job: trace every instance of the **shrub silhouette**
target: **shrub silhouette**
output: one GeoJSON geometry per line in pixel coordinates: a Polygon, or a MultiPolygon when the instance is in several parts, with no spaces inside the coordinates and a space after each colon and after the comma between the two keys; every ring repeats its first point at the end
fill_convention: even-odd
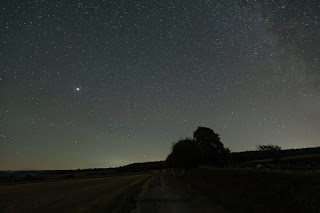
{"type": "Polygon", "coordinates": [[[211,129],[206,127],[198,127],[196,131],[194,132],[193,136],[195,140],[200,146],[202,154],[201,164],[210,165],[223,166],[227,164],[228,164],[230,151],[229,149],[224,147],[223,143],[220,140],[220,136],[211,129]]]}
{"type": "Polygon", "coordinates": [[[268,144],[270,145],[257,145],[257,150],[259,151],[268,152],[269,154],[272,158],[275,163],[278,163],[280,159],[280,155],[281,147],[276,145],[268,144]]]}
{"type": "Polygon", "coordinates": [[[206,127],[198,127],[194,133],[192,138],[180,139],[178,142],[173,144],[171,153],[168,156],[165,163],[167,167],[174,168],[185,168],[183,169],[194,168],[200,164],[207,165],[224,166],[229,163],[230,155],[230,150],[223,145],[218,134],[211,129],[206,127]]]}
{"type": "Polygon", "coordinates": [[[257,150],[260,151],[272,151],[281,150],[281,147],[280,146],[269,144],[271,145],[257,145],[257,150]]]}
{"type": "Polygon", "coordinates": [[[199,165],[201,157],[201,152],[198,144],[194,140],[187,138],[185,139],[181,139],[176,143],[174,143],[172,147],[172,151],[169,155],[166,160],[166,163],[168,167],[179,168],[187,169],[196,167],[199,165]]]}

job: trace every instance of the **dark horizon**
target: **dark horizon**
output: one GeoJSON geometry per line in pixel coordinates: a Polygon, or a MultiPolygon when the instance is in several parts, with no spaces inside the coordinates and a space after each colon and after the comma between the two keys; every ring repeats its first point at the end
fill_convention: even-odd
{"type": "MultiPolygon", "coordinates": [[[[28,169],[18,170],[20,169],[12,170],[0,170],[0,172],[14,172],[33,171],[59,171],[59,170],[63,171],[74,170],[79,170],[77,169],[83,170],[106,169],[116,169],[122,167],[128,166],[134,164],[139,164],[157,162],[165,162],[166,159],[161,159],[163,160],[153,161],[147,161],[135,162],[118,166],[114,167],[96,167],[80,168],[72,169],[74,168],[67,169],[69,168],[63,169],[40,169],[36,170],[32,169],[28,169]]],[[[292,149],[281,149],[281,151],[295,150],[296,151],[308,149],[315,149],[320,148],[320,146],[315,146],[317,147],[311,147],[292,149]]],[[[237,152],[231,152],[231,154],[233,153],[238,154],[236,153],[254,152],[262,152],[264,151],[259,151],[255,149],[256,150],[248,150],[237,152]]],[[[298,156],[300,155],[295,154],[298,156]]],[[[296,155],[291,155],[294,156],[296,155]]]]}

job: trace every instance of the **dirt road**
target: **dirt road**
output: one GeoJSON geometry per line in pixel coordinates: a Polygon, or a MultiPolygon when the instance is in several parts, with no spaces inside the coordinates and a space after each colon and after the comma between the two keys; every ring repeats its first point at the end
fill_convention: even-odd
{"type": "Polygon", "coordinates": [[[146,183],[143,187],[142,192],[138,195],[137,200],[137,208],[132,211],[132,213],[163,213],[161,212],[169,213],[173,212],[178,213],[182,212],[185,213],[189,213],[198,212],[195,206],[191,205],[190,202],[179,195],[171,188],[165,184],[164,179],[164,175],[162,171],[161,173],[157,175],[148,181],[146,183]]]}

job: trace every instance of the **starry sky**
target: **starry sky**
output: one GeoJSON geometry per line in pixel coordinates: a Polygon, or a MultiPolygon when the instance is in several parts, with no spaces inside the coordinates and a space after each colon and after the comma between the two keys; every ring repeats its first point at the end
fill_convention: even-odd
{"type": "Polygon", "coordinates": [[[209,127],[219,134],[224,145],[234,151],[255,150],[257,144],[276,144],[284,149],[320,146],[320,2],[316,0],[246,1],[218,0],[105,0],[52,1],[48,0],[2,0],[0,9],[0,170],[37,169],[70,169],[112,167],[137,162],[164,160],[171,149],[171,144],[181,137],[190,137],[199,125],[209,127]]]}

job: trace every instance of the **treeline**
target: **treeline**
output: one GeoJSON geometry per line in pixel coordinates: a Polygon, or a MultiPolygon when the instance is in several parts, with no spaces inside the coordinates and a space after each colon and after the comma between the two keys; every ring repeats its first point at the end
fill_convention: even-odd
{"type": "Polygon", "coordinates": [[[157,170],[165,168],[165,166],[164,161],[154,161],[152,162],[147,162],[135,163],[123,166],[111,168],[94,168],[88,169],[68,170],[57,170],[49,171],[53,174],[64,174],[69,173],[71,172],[75,174],[79,173],[92,174],[119,174],[124,173],[139,172],[153,170],[157,170]]]}
{"type": "Polygon", "coordinates": [[[123,173],[140,172],[152,170],[156,170],[163,169],[165,168],[165,164],[164,161],[153,161],[155,162],[151,162],[135,163],[124,166],[119,167],[114,171],[117,171],[119,173],[123,173]]]}
{"type": "Polygon", "coordinates": [[[193,137],[181,139],[172,145],[171,153],[168,156],[165,162],[167,167],[172,168],[182,168],[186,169],[190,168],[194,168],[200,165],[205,165],[222,167],[242,164],[249,161],[264,160],[270,160],[265,162],[271,162],[274,164],[301,164],[316,165],[319,161],[318,157],[310,158],[310,157],[302,159],[302,157],[297,157],[297,159],[283,159],[289,157],[313,155],[320,154],[320,147],[297,149],[293,149],[281,150],[281,147],[272,144],[266,145],[257,145],[257,151],[253,151],[237,152],[231,153],[229,149],[224,147],[224,145],[221,141],[219,135],[209,128],[205,127],[198,127],[196,131],[193,132],[193,137]]]}
{"type": "Polygon", "coordinates": [[[51,181],[60,180],[66,180],[84,178],[104,177],[107,176],[120,175],[129,173],[142,172],[154,170],[165,169],[165,161],[154,161],[156,162],[151,162],[135,163],[127,165],[114,168],[93,168],[87,169],[65,170],[53,170],[31,171],[0,171],[0,184],[5,183],[12,183],[35,182],[51,181]]]}
{"type": "Polygon", "coordinates": [[[235,163],[239,162],[254,161],[256,160],[271,159],[273,158],[275,153],[279,158],[281,158],[297,156],[307,155],[320,154],[320,147],[315,147],[311,148],[291,149],[283,150],[263,151],[252,151],[236,152],[230,153],[231,161],[235,163]]]}

